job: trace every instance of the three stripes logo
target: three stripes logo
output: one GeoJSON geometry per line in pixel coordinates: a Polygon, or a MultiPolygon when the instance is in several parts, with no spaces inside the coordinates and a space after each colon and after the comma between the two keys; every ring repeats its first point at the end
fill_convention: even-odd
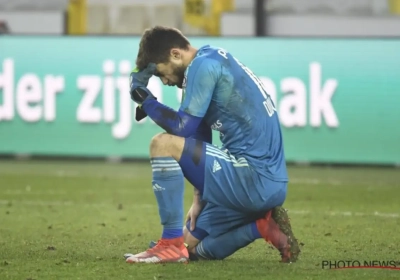
{"type": "Polygon", "coordinates": [[[206,155],[214,158],[213,168],[213,172],[215,172],[221,169],[222,169],[220,163],[218,162],[226,162],[230,164],[234,167],[249,167],[247,160],[243,157],[236,158],[228,152],[227,151],[223,151],[215,146],[207,145],[206,148],[206,155]]]}
{"type": "Polygon", "coordinates": [[[221,165],[215,160],[214,159],[213,168],[213,173],[214,173],[219,170],[221,169],[221,165]]]}
{"type": "Polygon", "coordinates": [[[156,183],[156,184],[153,185],[153,190],[156,191],[162,191],[166,189],[162,187],[156,183]]]}

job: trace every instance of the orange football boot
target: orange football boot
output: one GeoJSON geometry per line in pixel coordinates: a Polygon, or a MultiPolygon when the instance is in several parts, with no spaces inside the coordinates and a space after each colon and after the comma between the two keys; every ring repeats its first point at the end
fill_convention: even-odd
{"type": "Polygon", "coordinates": [[[127,263],[188,263],[189,259],[189,254],[184,242],[183,236],[178,238],[170,239],[160,239],[154,247],[147,250],[143,252],[133,255],[129,254],[125,255],[127,263]]]}
{"type": "Polygon", "coordinates": [[[264,239],[278,249],[281,255],[281,262],[288,263],[296,262],[300,251],[299,244],[292,231],[290,223],[289,218],[286,211],[283,207],[276,207],[271,210],[262,218],[256,221],[257,228],[264,239]]]}

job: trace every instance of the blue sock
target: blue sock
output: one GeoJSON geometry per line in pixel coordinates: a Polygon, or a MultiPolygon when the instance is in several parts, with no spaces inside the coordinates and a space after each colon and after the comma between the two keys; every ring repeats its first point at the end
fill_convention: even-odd
{"type": "Polygon", "coordinates": [[[171,157],[157,157],[151,159],[151,162],[153,174],[153,179],[152,183],[154,192],[157,200],[161,222],[163,229],[162,238],[171,239],[183,236],[183,207],[184,185],[184,179],[182,171],[176,160],[171,157]]]}
{"type": "Polygon", "coordinates": [[[236,252],[238,250],[248,245],[257,239],[261,237],[256,227],[255,228],[256,232],[252,232],[254,231],[255,221],[254,223],[248,224],[219,236],[215,238],[208,236],[196,246],[196,255],[201,258],[208,259],[214,259],[222,260],[236,252]]]}

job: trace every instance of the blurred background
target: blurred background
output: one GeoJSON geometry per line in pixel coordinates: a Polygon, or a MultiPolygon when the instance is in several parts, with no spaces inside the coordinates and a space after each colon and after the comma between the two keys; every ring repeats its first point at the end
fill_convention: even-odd
{"type": "Polygon", "coordinates": [[[188,35],[235,36],[339,36],[398,36],[400,32],[398,16],[400,15],[400,0],[338,0],[334,1],[326,0],[34,0],[0,0],[0,18],[2,22],[2,32],[9,32],[15,34],[130,34],[141,34],[145,28],[156,25],[164,25],[177,27],[188,35]]]}
{"type": "MultiPolygon", "coordinates": [[[[149,141],[160,129],[150,120],[134,121],[135,106],[129,99],[128,78],[136,57],[140,36],[145,29],[157,25],[171,26],[181,29],[196,47],[208,44],[219,46],[231,52],[256,73],[275,102],[282,124],[288,162],[396,165],[400,164],[400,111],[398,107],[400,97],[400,0],[127,0],[0,0],[0,70],[0,154],[8,156],[66,156],[120,158],[147,158],[149,141]]],[[[173,108],[179,108],[181,93],[179,89],[163,87],[160,81],[154,77],[150,81],[149,87],[160,100],[173,108]]],[[[218,133],[214,143],[219,144],[218,133]]]]}

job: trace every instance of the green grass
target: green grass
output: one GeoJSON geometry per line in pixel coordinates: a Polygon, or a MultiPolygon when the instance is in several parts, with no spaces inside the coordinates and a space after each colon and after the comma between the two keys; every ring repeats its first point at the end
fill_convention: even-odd
{"type": "MultiPolygon", "coordinates": [[[[122,257],[125,252],[138,252],[146,249],[150,240],[157,240],[160,234],[158,213],[150,182],[151,170],[147,164],[114,164],[87,162],[78,163],[64,162],[30,162],[2,161],[0,165],[0,279],[149,279],[153,280],[194,279],[400,279],[400,271],[372,269],[330,270],[321,268],[322,260],[400,260],[400,169],[290,167],[289,172],[291,182],[285,206],[289,209],[295,234],[304,244],[299,262],[290,265],[278,263],[279,255],[261,240],[257,241],[223,261],[198,262],[189,264],[141,265],[126,264],[122,257]]],[[[192,189],[189,185],[186,189],[186,210],[190,206],[192,189]]]]}

